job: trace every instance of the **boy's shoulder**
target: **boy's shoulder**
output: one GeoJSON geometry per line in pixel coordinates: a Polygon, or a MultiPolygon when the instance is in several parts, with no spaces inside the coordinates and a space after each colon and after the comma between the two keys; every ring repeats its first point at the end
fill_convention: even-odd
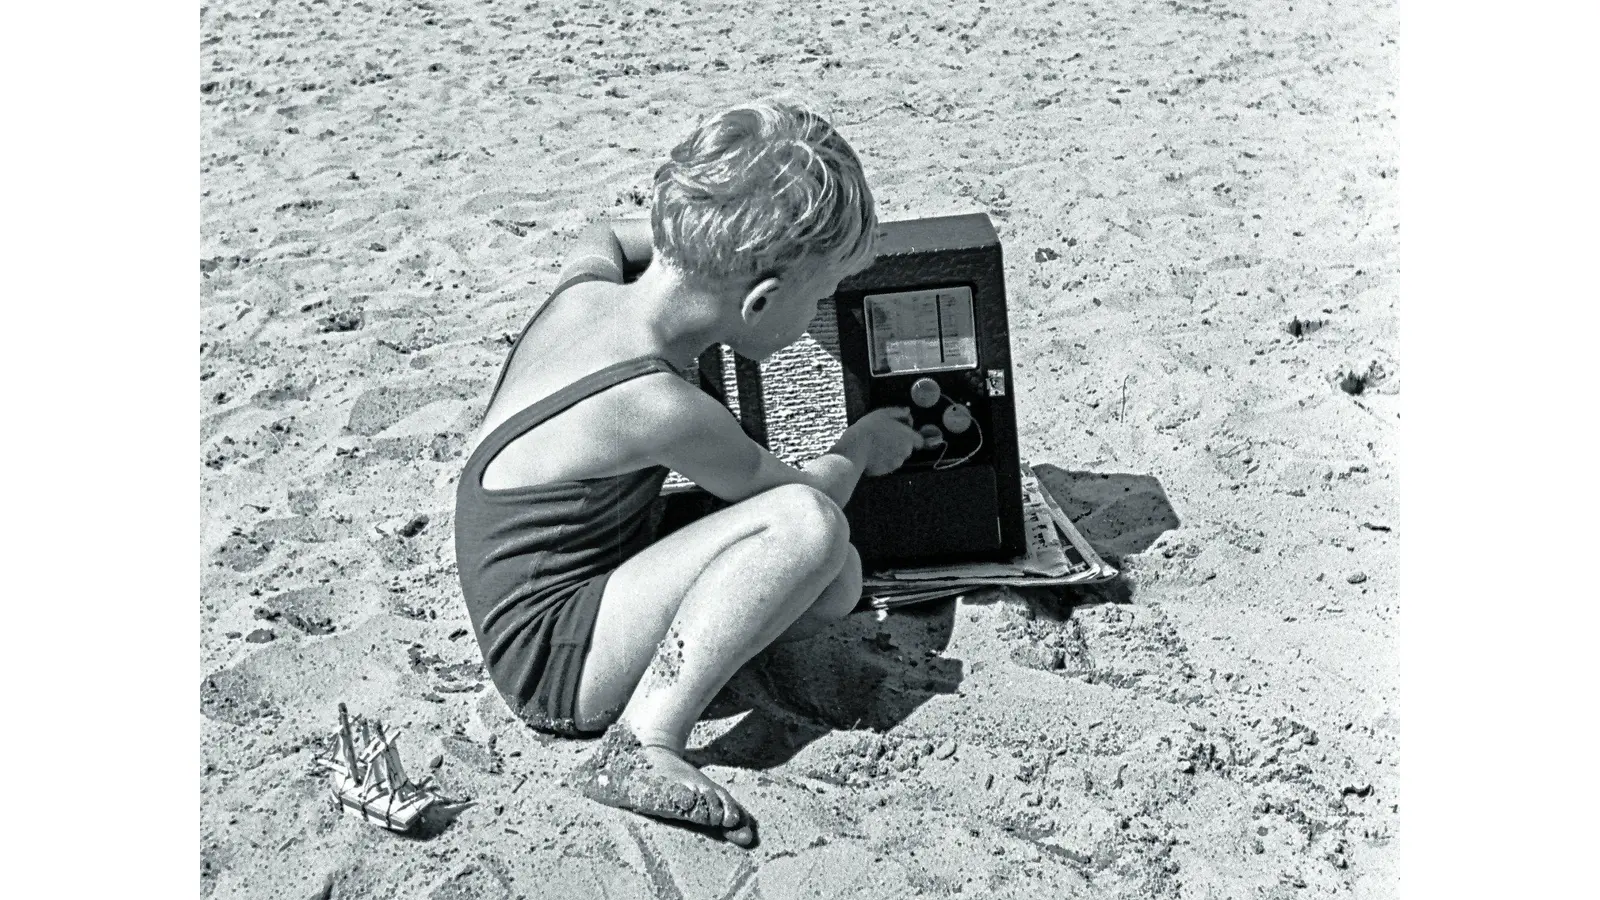
{"type": "Polygon", "coordinates": [[[638,444],[657,447],[672,446],[689,447],[719,443],[735,435],[744,436],[732,411],[697,385],[674,370],[636,379],[616,394],[617,409],[612,412],[623,417],[624,428],[638,444]]]}
{"type": "MultiPolygon", "coordinates": [[[[526,432],[509,441],[493,462],[503,470],[496,480],[512,486],[595,477],[595,470],[622,471],[658,463],[674,448],[719,442],[713,415],[732,416],[718,402],[666,364],[657,371],[647,371],[592,394],[567,413],[538,426],[539,435],[533,443],[522,439],[526,432]]],[[[553,396],[544,385],[521,386],[524,397],[507,405],[509,409],[553,396]]],[[[480,442],[516,413],[507,412],[485,418],[479,438],[480,442]]],[[[517,396],[516,386],[508,385],[510,396],[517,396]]]]}
{"type": "Polygon", "coordinates": [[[670,425],[676,420],[687,418],[693,419],[714,413],[726,415],[730,412],[714,398],[688,379],[676,366],[663,360],[662,371],[637,379],[618,395],[631,415],[637,416],[640,422],[660,426],[670,425]]]}

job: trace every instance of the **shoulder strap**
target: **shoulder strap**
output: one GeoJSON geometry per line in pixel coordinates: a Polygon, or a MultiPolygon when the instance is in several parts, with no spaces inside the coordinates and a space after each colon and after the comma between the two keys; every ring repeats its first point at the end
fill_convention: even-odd
{"type": "Polygon", "coordinates": [[[613,364],[584,376],[512,415],[493,430],[473,453],[467,467],[476,481],[481,481],[481,472],[507,445],[544,422],[584,400],[617,385],[641,376],[659,372],[677,375],[677,370],[660,357],[639,357],[613,364]]]}

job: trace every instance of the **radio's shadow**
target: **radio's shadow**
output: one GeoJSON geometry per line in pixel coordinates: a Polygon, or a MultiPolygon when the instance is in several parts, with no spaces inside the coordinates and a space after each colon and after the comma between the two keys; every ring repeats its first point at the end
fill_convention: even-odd
{"type": "MultiPolygon", "coordinates": [[[[934,695],[955,693],[964,678],[963,661],[942,656],[953,633],[956,604],[952,599],[899,609],[880,622],[870,611],[853,614],[828,633],[809,641],[770,648],[745,665],[705,713],[712,719],[747,713],[735,726],[689,756],[693,762],[765,770],[787,762],[809,743],[830,731],[868,729],[882,734],[905,720],[934,695]]],[[[1032,469],[1083,535],[1109,563],[1120,567],[1124,557],[1145,552],[1165,532],[1181,524],[1158,479],[1147,475],[1070,472],[1049,464],[1035,464],[1032,469]]],[[[1049,616],[1066,618],[1078,606],[1132,601],[1132,586],[1121,578],[1092,587],[1017,591],[1013,594],[1049,616]]],[[[970,598],[981,603],[993,592],[970,598]]]]}
{"type": "Polygon", "coordinates": [[[1042,485],[1058,503],[1080,532],[1107,561],[1144,552],[1165,532],[1177,528],[1180,523],[1159,480],[1152,476],[1121,473],[1070,472],[1047,463],[1032,466],[1042,485]]]}

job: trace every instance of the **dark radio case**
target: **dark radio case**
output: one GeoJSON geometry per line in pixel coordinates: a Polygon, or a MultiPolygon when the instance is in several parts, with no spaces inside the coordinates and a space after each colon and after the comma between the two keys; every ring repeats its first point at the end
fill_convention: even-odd
{"type": "MultiPolygon", "coordinates": [[[[726,359],[718,346],[701,358],[701,386],[737,411],[747,434],[793,463],[823,451],[845,423],[852,423],[873,409],[888,406],[912,407],[915,425],[938,424],[951,404],[966,406],[977,428],[951,435],[944,457],[931,450],[918,451],[901,470],[883,476],[862,478],[845,510],[853,542],[868,565],[1013,559],[1026,550],[1002,250],[989,216],[981,213],[881,223],[876,261],[870,268],[842,282],[831,301],[820,304],[807,345],[760,365],[742,358],[726,359]],[[970,294],[976,366],[873,375],[865,297],[941,289],[970,294]],[[910,400],[910,386],[922,378],[937,382],[941,395],[935,407],[920,408],[910,400]],[[820,380],[842,381],[842,398],[838,387],[820,380]]],[[[666,527],[673,527],[721,505],[696,489],[669,498],[666,527]]]]}

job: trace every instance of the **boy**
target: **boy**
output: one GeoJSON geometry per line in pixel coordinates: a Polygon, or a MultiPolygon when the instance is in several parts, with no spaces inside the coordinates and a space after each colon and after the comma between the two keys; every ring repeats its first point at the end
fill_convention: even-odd
{"type": "Polygon", "coordinates": [[[567,736],[605,731],[595,753],[573,776],[576,788],[601,803],[717,829],[742,846],[753,842],[752,821],[730,794],[682,759],[690,729],[724,682],[772,641],[808,637],[855,608],[861,589],[860,565],[841,510],[861,476],[888,473],[923,444],[904,410],[878,410],[851,425],[830,452],[796,469],[749,440],[728,410],[678,375],[716,342],[758,361],[798,339],[841,279],[871,264],[876,226],[874,203],[855,153],[823,118],[792,105],[765,103],[730,109],[700,124],[656,173],[651,219],[597,226],[583,237],[556,290],[525,327],[503,369],[457,495],[456,550],[464,595],[490,675],[510,706],[535,728],[567,736]],[[652,543],[648,512],[670,467],[732,505],[652,543]]]}

